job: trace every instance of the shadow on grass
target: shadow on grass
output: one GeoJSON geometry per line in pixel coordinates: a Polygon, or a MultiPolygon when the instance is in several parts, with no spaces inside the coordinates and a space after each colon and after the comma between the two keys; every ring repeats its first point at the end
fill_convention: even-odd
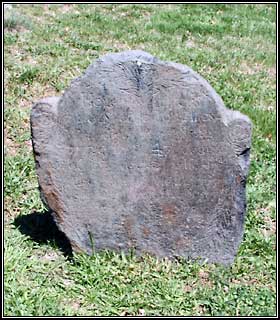
{"type": "Polygon", "coordinates": [[[58,229],[50,211],[47,211],[43,213],[34,212],[27,215],[20,216],[16,217],[14,221],[14,225],[18,228],[21,233],[30,237],[34,241],[39,244],[45,244],[49,243],[54,246],[59,248],[67,259],[72,260],[73,258],[73,252],[69,241],[63,232],[58,229]]]}

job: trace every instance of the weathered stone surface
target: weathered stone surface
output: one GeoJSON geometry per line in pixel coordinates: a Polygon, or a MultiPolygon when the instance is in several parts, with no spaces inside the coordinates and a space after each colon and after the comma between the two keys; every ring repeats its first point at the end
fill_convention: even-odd
{"type": "Polygon", "coordinates": [[[138,254],[150,253],[160,257],[183,257],[208,259],[209,262],[232,263],[243,235],[243,224],[246,205],[245,186],[248,169],[251,134],[251,121],[239,112],[226,110],[221,99],[204,79],[188,67],[179,64],[161,61],[143,51],[128,51],[122,53],[106,55],[88,67],[84,75],[74,80],[62,96],[41,100],[33,106],[31,118],[33,145],[41,193],[46,203],[54,212],[54,216],[59,228],[67,235],[74,249],[89,252],[102,249],[128,250],[133,247],[138,254]]]}

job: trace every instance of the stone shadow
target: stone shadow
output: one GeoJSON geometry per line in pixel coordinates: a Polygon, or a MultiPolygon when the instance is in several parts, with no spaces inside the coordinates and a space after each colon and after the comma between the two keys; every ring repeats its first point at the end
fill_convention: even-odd
{"type": "Polygon", "coordinates": [[[21,233],[30,237],[34,241],[39,244],[46,244],[48,243],[55,247],[59,248],[67,259],[72,260],[73,258],[73,253],[72,248],[70,242],[63,232],[59,230],[52,216],[51,211],[47,211],[43,213],[33,212],[29,214],[16,217],[13,224],[16,226],[21,233]]]}

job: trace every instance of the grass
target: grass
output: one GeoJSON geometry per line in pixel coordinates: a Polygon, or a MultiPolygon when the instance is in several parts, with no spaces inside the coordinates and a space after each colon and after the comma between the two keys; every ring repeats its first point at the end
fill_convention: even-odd
{"type": "Polygon", "coordinates": [[[276,316],[276,92],[276,5],[270,4],[159,4],[106,4],[102,5],[74,4],[19,4],[10,9],[4,21],[4,135],[4,199],[5,203],[4,222],[4,316],[98,316],[126,315],[243,316],[276,316]],[[234,264],[228,268],[212,264],[199,265],[193,262],[160,260],[147,256],[136,258],[132,251],[128,256],[105,251],[90,257],[83,254],[76,254],[70,259],[64,255],[61,237],[48,219],[48,213],[40,200],[30,139],[29,115],[33,102],[44,96],[60,95],[74,77],[81,75],[91,62],[105,53],[122,51],[127,49],[142,49],[162,59],[186,64],[206,78],[222,98],[228,108],[239,110],[250,117],[254,123],[250,172],[247,185],[247,198],[248,204],[245,225],[245,235],[234,264]]]}

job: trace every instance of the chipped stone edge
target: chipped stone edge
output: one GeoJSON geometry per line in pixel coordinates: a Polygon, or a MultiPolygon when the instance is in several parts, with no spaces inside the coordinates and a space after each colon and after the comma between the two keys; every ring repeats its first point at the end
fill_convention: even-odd
{"type": "MultiPolygon", "coordinates": [[[[42,200],[45,205],[51,212],[51,214],[55,221],[58,228],[66,237],[69,241],[71,245],[72,250],[76,252],[86,252],[78,244],[67,236],[65,232],[66,228],[64,220],[64,214],[65,210],[63,206],[59,200],[59,193],[54,184],[52,178],[51,171],[45,168],[46,164],[44,164],[45,177],[42,179],[41,175],[37,174],[39,186],[40,196],[42,200]],[[52,184],[46,184],[45,179],[50,181],[52,184]]],[[[37,128],[41,131],[43,127],[48,125],[50,121],[54,122],[55,122],[57,116],[58,106],[61,96],[53,96],[40,99],[32,106],[30,118],[31,126],[32,143],[33,147],[33,153],[35,161],[36,171],[37,173],[39,171],[42,164],[40,159],[42,154],[44,154],[44,150],[40,150],[36,143],[36,139],[33,139],[34,135],[37,128]],[[48,117],[49,121],[47,121],[48,117]],[[42,124],[42,120],[44,121],[42,124]]],[[[45,141],[48,143],[48,140],[45,141]]]]}

